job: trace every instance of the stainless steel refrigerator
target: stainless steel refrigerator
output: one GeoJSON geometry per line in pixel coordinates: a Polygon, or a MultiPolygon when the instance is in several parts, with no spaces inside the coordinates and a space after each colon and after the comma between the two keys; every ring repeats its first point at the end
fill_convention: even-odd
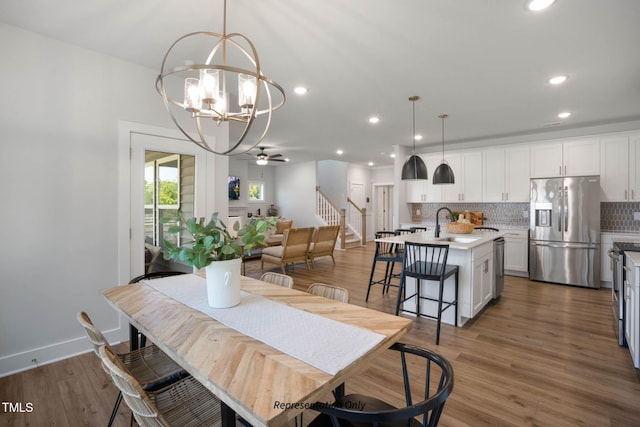
{"type": "Polygon", "coordinates": [[[600,187],[599,176],[586,176],[582,177],[567,177],[536,179],[531,180],[530,228],[529,249],[529,278],[533,280],[594,288],[600,288],[600,187]]]}

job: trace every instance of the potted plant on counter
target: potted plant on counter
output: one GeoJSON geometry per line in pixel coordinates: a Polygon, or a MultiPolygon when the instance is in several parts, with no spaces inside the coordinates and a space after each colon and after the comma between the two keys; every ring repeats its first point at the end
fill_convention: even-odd
{"type": "Polygon", "coordinates": [[[218,308],[225,308],[237,305],[240,301],[240,277],[242,257],[245,252],[249,253],[257,247],[265,246],[265,232],[275,224],[266,219],[256,219],[249,221],[245,227],[240,228],[238,223],[234,224],[234,230],[238,237],[232,236],[227,227],[218,217],[218,212],[213,213],[207,223],[203,217],[197,218],[193,217],[185,219],[181,211],[177,211],[175,217],[161,219],[162,224],[172,223],[167,232],[172,234],[185,232],[193,238],[181,246],[164,239],[165,248],[164,259],[179,261],[198,269],[205,268],[206,273],[208,302],[211,307],[218,308]]]}

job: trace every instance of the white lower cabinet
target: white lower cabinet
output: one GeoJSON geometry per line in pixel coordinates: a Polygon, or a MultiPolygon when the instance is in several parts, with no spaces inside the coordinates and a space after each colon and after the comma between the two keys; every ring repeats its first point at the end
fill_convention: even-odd
{"type": "Polygon", "coordinates": [[[504,268],[506,273],[509,274],[521,276],[526,276],[528,272],[528,230],[510,230],[504,235],[505,241],[504,268]]]}
{"type": "Polygon", "coordinates": [[[494,292],[493,288],[494,284],[493,265],[493,242],[473,249],[472,256],[473,263],[472,272],[472,284],[470,288],[472,305],[472,317],[478,314],[483,307],[492,299],[494,292]]]}
{"type": "MultiPolygon", "coordinates": [[[[625,335],[635,368],[640,368],[640,302],[640,262],[637,263],[632,260],[630,256],[626,256],[626,279],[624,284],[625,292],[625,335]]],[[[640,261],[639,256],[637,261],[640,261]]]]}
{"type": "Polygon", "coordinates": [[[611,288],[612,284],[613,272],[612,260],[609,256],[608,252],[613,246],[613,242],[617,241],[626,242],[633,242],[640,243],[640,235],[636,233],[617,233],[603,232],[601,235],[601,266],[600,270],[601,274],[600,281],[601,279],[601,287],[611,288]]]}

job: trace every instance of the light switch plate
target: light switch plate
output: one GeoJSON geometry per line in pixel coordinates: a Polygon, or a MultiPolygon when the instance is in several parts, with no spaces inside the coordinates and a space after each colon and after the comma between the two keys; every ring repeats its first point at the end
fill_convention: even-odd
{"type": "Polygon", "coordinates": [[[636,221],[640,221],[640,212],[634,212],[634,220],[636,221]]]}

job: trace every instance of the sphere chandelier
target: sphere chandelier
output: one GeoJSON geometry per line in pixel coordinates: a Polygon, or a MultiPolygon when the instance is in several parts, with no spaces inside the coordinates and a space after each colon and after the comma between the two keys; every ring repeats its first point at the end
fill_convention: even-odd
{"type": "Polygon", "coordinates": [[[265,137],[271,124],[272,112],[284,105],[286,97],[283,88],[263,74],[256,48],[247,37],[239,33],[226,34],[226,0],[224,1],[223,33],[207,32],[192,32],[177,39],[169,48],[163,59],[160,72],[156,80],[156,87],[173,122],[188,139],[204,149],[218,155],[233,155],[247,152],[259,144],[265,137]],[[229,144],[224,147],[216,147],[215,141],[207,141],[208,128],[221,126],[225,122],[229,124],[229,144]],[[194,61],[190,55],[199,55],[201,61],[194,61]]]}

